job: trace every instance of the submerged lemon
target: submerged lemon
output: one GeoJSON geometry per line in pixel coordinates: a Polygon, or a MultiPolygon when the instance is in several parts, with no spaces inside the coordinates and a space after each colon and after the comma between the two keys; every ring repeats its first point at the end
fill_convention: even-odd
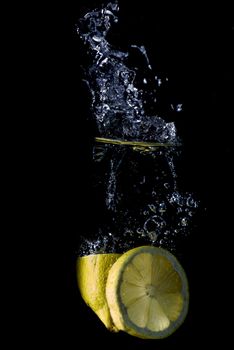
{"type": "Polygon", "coordinates": [[[189,296],[188,291],[188,282],[184,271],[177,259],[170,253],[164,249],[147,246],[143,246],[129,251],[122,255],[114,264],[109,272],[106,287],[106,297],[112,319],[117,329],[122,330],[134,336],[147,339],[154,339],[167,337],[177,329],[182,323],[187,313],[189,296]]]}
{"type": "Polygon", "coordinates": [[[108,329],[113,331],[117,331],[112,321],[106,299],[105,292],[106,282],[109,270],[113,264],[120,256],[120,254],[95,254],[77,258],[77,280],[81,295],[84,300],[93,310],[98,316],[108,329]]]}

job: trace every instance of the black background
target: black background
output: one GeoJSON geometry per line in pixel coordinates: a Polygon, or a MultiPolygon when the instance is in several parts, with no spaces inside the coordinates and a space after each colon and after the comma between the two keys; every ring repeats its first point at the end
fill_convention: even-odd
{"type": "MultiPolygon", "coordinates": [[[[108,348],[112,346],[167,349],[177,346],[182,348],[215,342],[219,339],[226,342],[229,327],[227,319],[231,294],[231,265],[233,161],[231,147],[233,140],[232,122],[233,114],[233,23],[230,9],[219,2],[206,8],[196,2],[184,4],[177,3],[144,1],[138,3],[120,0],[120,19],[112,35],[112,42],[123,48],[130,44],[145,45],[155,73],[167,74],[171,84],[171,97],[183,102],[184,111],[176,116],[176,126],[184,144],[180,170],[185,189],[195,193],[201,202],[197,226],[184,247],[180,259],[188,275],[191,299],[189,313],[183,326],[173,335],[167,339],[159,341],[145,341],[123,334],[110,334],[95,315],[82,301],[76,285],[75,264],[80,234],[85,233],[86,220],[95,220],[95,211],[92,206],[89,172],[90,168],[90,155],[93,133],[87,120],[88,102],[81,85],[79,40],[75,30],[78,18],[90,8],[99,5],[101,1],[69,1],[55,5],[48,17],[50,29],[43,44],[44,50],[39,56],[42,62],[43,94],[45,100],[40,117],[40,125],[43,156],[39,154],[41,167],[38,171],[40,180],[38,186],[44,203],[39,212],[43,222],[43,239],[38,236],[48,253],[48,266],[40,284],[41,293],[39,298],[32,303],[39,305],[39,326],[32,322],[36,342],[45,342],[54,346],[62,345],[67,349],[93,345],[108,348]]],[[[45,260],[42,253],[41,261],[45,260]]]]}

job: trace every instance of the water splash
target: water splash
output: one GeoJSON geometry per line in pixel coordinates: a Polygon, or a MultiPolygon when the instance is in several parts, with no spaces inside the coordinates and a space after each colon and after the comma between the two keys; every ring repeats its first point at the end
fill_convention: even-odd
{"type": "MultiPolygon", "coordinates": [[[[104,138],[132,141],[157,142],[164,144],[171,144],[169,148],[148,149],[148,153],[130,147],[108,144],[95,144],[93,148],[93,159],[95,166],[95,186],[102,184],[104,196],[98,201],[102,204],[104,220],[99,224],[98,235],[95,231],[91,240],[84,239],[81,245],[80,255],[102,252],[122,252],[139,244],[150,244],[165,247],[171,250],[176,249],[176,238],[188,234],[198,203],[191,193],[181,193],[178,188],[175,161],[179,154],[178,146],[181,142],[177,135],[175,123],[164,121],[166,115],[162,115],[158,94],[162,86],[168,82],[168,78],[163,78],[153,74],[153,70],[144,46],[131,45],[128,52],[121,51],[113,47],[107,40],[107,35],[113,24],[118,22],[119,5],[115,2],[91,11],[79,20],[78,27],[78,33],[84,46],[86,59],[83,65],[84,81],[87,85],[91,96],[91,114],[96,126],[96,136],[104,138]]],[[[182,112],[182,103],[170,104],[170,109],[176,112],[182,112]]]]}
{"type": "Polygon", "coordinates": [[[118,8],[117,3],[109,3],[106,7],[89,12],[79,21],[78,28],[78,33],[85,46],[88,59],[88,65],[84,66],[84,79],[89,89],[92,99],[91,107],[97,130],[97,136],[130,140],[168,142],[175,144],[179,143],[176,135],[174,123],[166,123],[156,112],[157,108],[154,108],[154,114],[150,115],[146,113],[147,105],[151,105],[156,103],[156,86],[162,84],[161,79],[155,84],[151,66],[144,46],[130,45],[134,52],[123,52],[112,47],[106,39],[107,34],[110,29],[112,24],[118,20],[117,16],[118,8]],[[143,60],[141,70],[134,66],[135,63],[143,60]]]}

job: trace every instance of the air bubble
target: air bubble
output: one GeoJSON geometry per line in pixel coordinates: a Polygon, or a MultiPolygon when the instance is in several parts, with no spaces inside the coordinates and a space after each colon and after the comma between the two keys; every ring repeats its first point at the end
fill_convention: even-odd
{"type": "Polygon", "coordinates": [[[181,112],[182,110],[182,104],[177,104],[176,106],[176,110],[177,112],[181,112]]]}
{"type": "Polygon", "coordinates": [[[156,213],[156,209],[155,205],[151,204],[148,205],[148,206],[151,211],[155,213],[156,213]]]}
{"type": "Polygon", "coordinates": [[[187,226],[188,224],[188,222],[186,218],[182,218],[181,223],[182,226],[187,226]]]}
{"type": "Polygon", "coordinates": [[[155,231],[151,231],[149,232],[148,233],[149,237],[152,242],[152,243],[156,242],[157,238],[157,235],[155,231]]]}

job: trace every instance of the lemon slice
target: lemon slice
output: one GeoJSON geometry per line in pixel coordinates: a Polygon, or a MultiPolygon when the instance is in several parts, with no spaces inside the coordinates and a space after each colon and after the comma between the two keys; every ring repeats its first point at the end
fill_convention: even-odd
{"type": "Polygon", "coordinates": [[[188,282],[184,271],[177,259],[169,252],[161,248],[147,246],[143,246],[129,251],[122,255],[114,264],[110,270],[106,285],[106,297],[112,319],[117,329],[122,330],[134,336],[147,339],[152,339],[165,338],[175,331],[182,323],[187,313],[189,296],[188,291],[188,282]]]}
{"type": "Polygon", "coordinates": [[[106,299],[105,292],[106,282],[109,270],[113,264],[121,255],[119,254],[95,254],[77,258],[77,280],[79,289],[82,297],[86,303],[97,315],[109,330],[113,331],[117,331],[117,330],[112,321],[106,299]]]}

